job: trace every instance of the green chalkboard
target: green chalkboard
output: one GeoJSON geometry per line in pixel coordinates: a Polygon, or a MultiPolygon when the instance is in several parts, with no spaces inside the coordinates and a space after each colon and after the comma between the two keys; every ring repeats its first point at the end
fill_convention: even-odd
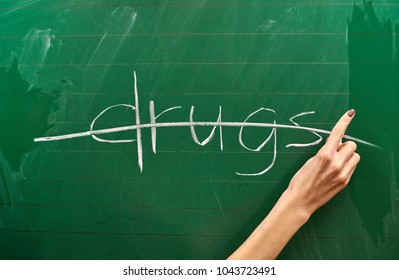
{"type": "Polygon", "coordinates": [[[320,148],[337,119],[348,109],[355,108],[358,112],[347,134],[356,139],[362,160],[348,187],[314,215],[289,243],[278,258],[285,259],[399,259],[399,189],[398,185],[399,111],[399,4],[393,0],[354,3],[341,0],[273,0],[119,0],[2,0],[0,7],[0,259],[224,259],[238,247],[267,214],[300,166],[320,148]]]}

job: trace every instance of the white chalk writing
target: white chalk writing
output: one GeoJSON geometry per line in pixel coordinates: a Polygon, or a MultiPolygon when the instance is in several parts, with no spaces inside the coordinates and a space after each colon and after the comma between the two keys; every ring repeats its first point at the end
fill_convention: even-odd
{"type": "MultiPolygon", "coordinates": [[[[151,140],[153,153],[156,154],[157,148],[157,128],[168,127],[189,127],[194,143],[201,146],[207,145],[214,137],[216,133],[216,129],[219,128],[220,146],[220,150],[224,150],[223,141],[223,127],[236,127],[240,128],[238,139],[239,143],[244,149],[254,152],[259,152],[271,141],[273,141],[273,156],[271,161],[266,168],[258,172],[250,173],[235,172],[240,176],[258,176],[263,175],[269,171],[275,164],[277,157],[277,129],[291,129],[308,131],[319,138],[311,143],[294,143],[286,145],[285,148],[296,147],[308,147],[317,145],[321,143],[323,138],[320,134],[330,135],[331,131],[317,128],[302,126],[293,120],[306,115],[316,114],[314,111],[308,112],[302,112],[293,116],[289,120],[294,125],[278,124],[274,119],[272,123],[250,122],[250,119],[262,112],[270,113],[275,117],[277,114],[275,110],[263,107],[249,114],[247,118],[242,122],[226,122],[222,121],[222,107],[219,105],[219,113],[215,122],[204,122],[194,121],[195,106],[191,106],[189,118],[189,122],[157,122],[157,119],[165,113],[182,108],[181,106],[177,106],[169,108],[156,115],[154,101],[149,101],[149,107],[150,123],[142,124],[139,111],[139,96],[137,88],[137,81],[136,72],[134,72],[134,93],[135,105],[125,104],[119,104],[110,106],[99,113],[91,123],[88,131],[63,135],[43,137],[34,139],[35,142],[57,141],[90,136],[96,141],[111,144],[136,142],[137,146],[137,155],[138,165],[141,173],[143,170],[143,154],[141,129],[151,129],[151,140]],[[135,111],[135,125],[95,130],[94,127],[98,119],[110,110],[118,107],[125,107],[135,111]],[[271,132],[263,142],[256,148],[250,148],[244,143],[243,136],[244,129],[249,127],[267,128],[271,128],[271,132]],[[115,133],[125,131],[136,131],[136,139],[107,140],[99,137],[101,135],[115,133]],[[201,141],[198,138],[195,127],[213,127],[208,137],[201,141]]],[[[343,138],[376,148],[381,148],[374,144],[345,134],[343,138]]]]}

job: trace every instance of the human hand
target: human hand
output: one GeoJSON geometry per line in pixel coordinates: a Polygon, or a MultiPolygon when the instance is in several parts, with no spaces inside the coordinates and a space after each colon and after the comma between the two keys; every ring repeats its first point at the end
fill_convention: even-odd
{"type": "Polygon", "coordinates": [[[294,200],[297,208],[308,217],[319,208],[325,204],[347,185],[360,160],[359,154],[355,152],[357,147],[355,143],[351,141],[343,143],[341,142],[347,128],[354,117],[355,111],[351,110],[342,116],[333,129],[325,144],[314,157],[310,158],[300,170],[295,175],[292,179],[286,191],[289,196],[294,200]]]}
{"type": "Polygon", "coordinates": [[[356,144],[351,141],[343,143],[341,142],[346,130],[354,116],[355,110],[350,110],[342,116],[333,129],[328,139],[325,144],[314,157],[308,160],[302,168],[295,174],[287,188],[268,215],[249,237],[228,259],[275,259],[287,243],[297,231],[309,218],[315,211],[326,203],[347,185],[361,157],[356,152],[356,144]]]}

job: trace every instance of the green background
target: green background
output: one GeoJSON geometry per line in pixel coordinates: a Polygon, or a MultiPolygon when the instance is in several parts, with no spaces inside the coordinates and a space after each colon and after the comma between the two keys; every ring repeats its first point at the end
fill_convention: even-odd
{"type": "MultiPolygon", "coordinates": [[[[221,105],[223,121],[241,122],[260,107],[275,109],[276,115],[264,112],[255,116],[251,121],[291,124],[288,119],[302,112],[316,113],[296,119],[301,125],[330,130],[339,117],[348,109],[355,108],[358,112],[347,134],[380,145],[382,150],[359,144],[358,149],[362,159],[348,187],[312,216],[310,220],[292,239],[280,255],[279,259],[399,259],[398,123],[399,69],[398,35],[399,5],[396,0],[354,4],[350,1],[292,0],[277,1],[181,0],[162,1],[104,0],[89,1],[79,0],[1,0],[0,8],[0,259],[224,259],[239,246],[267,214],[301,165],[317,151],[320,145],[306,148],[285,147],[289,144],[314,142],[318,138],[306,131],[277,129],[277,157],[273,168],[261,177],[238,176],[235,172],[256,173],[266,168],[273,160],[273,140],[259,152],[248,151],[238,144],[239,128],[223,128],[224,151],[220,151],[219,128],[210,144],[203,147],[194,143],[188,127],[162,128],[157,129],[157,154],[152,153],[150,129],[142,130],[144,168],[141,174],[137,164],[137,143],[112,144],[95,142],[90,136],[55,142],[33,143],[34,138],[88,131],[94,118],[104,109],[115,104],[134,104],[133,71],[137,71],[141,122],[150,123],[149,102],[154,100],[156,114],[174,105],[183,107],[159,117],[159,122],[189,122],[190,106],[195,106],[194,121],[216,121],[221,105]]],[[[120,107],[103,115],[95,125],[96,129],[135,124],[135,111],[120,107]]],[[[255,149],[271,132],[271,128],[246,128],[243,135],[245,144],[255,149]]],[[[100,136],[106,139],[135,139],[135,131],[100,136]]],[[[210,134],[211,127],[196,127],[197,136],[202,140],[210,134]]]]}

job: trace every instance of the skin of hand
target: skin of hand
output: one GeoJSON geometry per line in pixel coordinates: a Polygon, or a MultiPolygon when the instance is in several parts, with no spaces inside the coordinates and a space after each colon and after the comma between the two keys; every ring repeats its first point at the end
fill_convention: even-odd
{"type": "Polygon", "coordinates": [[[355,111],[351,110],[343,115],[332,130],[330,136],[324,145],[314,157],[310,158],[294,176],[291,180],[289,185],[268,215],[248,238],[228,259],[275,259],[284,247],[292,237],[317,209],[324,205],[347,185],[360,160],[360,156],[356,152],[356,144],[351,141],[342,143],[342,139],[348,126],[354,117],[355,111]]]}

